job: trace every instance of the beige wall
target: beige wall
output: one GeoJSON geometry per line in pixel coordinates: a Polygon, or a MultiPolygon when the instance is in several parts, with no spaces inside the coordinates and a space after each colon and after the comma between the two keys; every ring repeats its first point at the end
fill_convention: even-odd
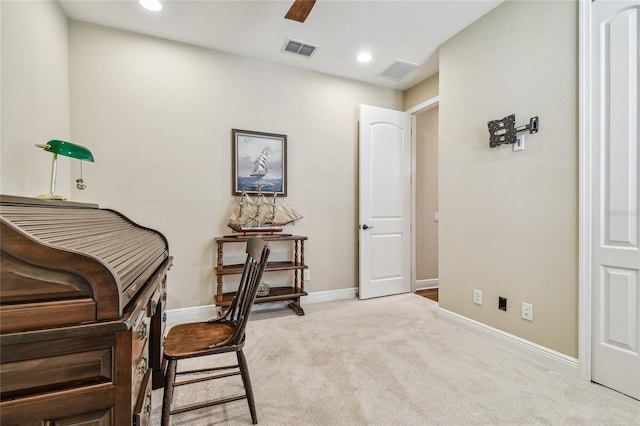
{"type": "MultiPolygon", "coordinates": [[[[70,53],[67,43],[68,23],[56,2],[0,2],[2,57],[1,193],[30,196],[47,191],[51,157],[32,146],[52,138],[72,139],[93,149],[97,162],[83,167],[88,188],[83,194],[72,188],[67,162],[63,158],[58,182],[77,200],[93,201],[120,210],[135,220],[167,234],[176,263],[170,274],[170,309],[213,303],[213,236],[229,232],[224,225],[230,202],[230,128],[239,128],[288,134],[289,138],[289,201],[306,216],[292,231],[310,236],[306,254],[312,271],[311,292],[354,287],[356,283],[357,108],[360,102],[395,109],[410,108],[432,97],[438,85],[428,81],[407,92],[405,103],[402,93],[148,37],[77,23],[71,24],[70,53]]],[[[446,43],[441,49],[440,116],[440,278],[442,307],[575,357],[577,351],[577,254],[576,5],[571,2],[507,2],[446,43]],[[489,150],[486,121],[516,112],[519,125],[535,114],[541,116],[541,133],[527,137],[525,152],[513,153],[508,146],[489,150]],[[519,319],[519,302],[534,303],[534,323],[519,319]],[[484,306],[472,304],[472,288],[484,290],[484,306]],[[496,309],[498,295],[510,298],[507,313],[496,309]]]]}
{"type": "Polygon", "coordinates": [[[435,107],[416,116],[416,225],[416,280],[438,279],[438,224],[435,220],[435,215],[438,210],[438,114],[439,108],[435,107]]]}
{"type": "Polygon", "coordinates": [[[577,2],[531,1],[508,1],[445,43],[440,49],[440,303],[441,307],[568,355],[577,356],[578,329],[577,236],[577,2]],[[489,149],[487,122],[515,112],[517,125],[526,124],[531,116],[540,116],[540,133],[526,136],[525,152],[513,152],[510,146],[489,149]],[[520,302],[533,303],[534,322],[520,319],[520,302]],[[483,290],[483,306],[472,304],[473,289],[483,290]],[[498,296],[508,297],[508,312],[497,310],[498,296]]]}
{"type": "Polygon", "coordinates": [[[405,111],[422,103],[431,98],[438,96],[439,90],[439,73],[436,74],[424,80],[416,85],[405,91],[405,96],[404,109],[405,111]]]}
{"type": "MultiPolygon", "coordinates": [[[[187,45],[76,22],[68,23],[57,2],[1,2],[2,38],[2,192],[29,197],[47,191],[51,157],[32,145],[53,138],[70,139],[92,149],[97,163],[83,165],[87,189],[80,193],[72,184],[80,167],[62,160],[57,187],[77,201],[89,201],[121,211],[139,223],[160,230],[168,237],[175,264],[170,273],[169,309],[212,304],[215,286],[213,237],[231,232],[225,225],[231,206],[231,128],[235,128],[288,134],[289,202],[306,216],[288,231],[309,236],[304,256],[313,274],[305,289],[312,292],[354,288],[357,284],[357,112],[360,103],[395,109],[403,107],[403,92],[275,65],[187,45]]],[[[270,274],[277,283],[291,275],[270,274]]],[[[288,256],[282,246],[271,255],[288,256]]],[[[243,257],[239,249],[231,256],[243,257]]]]}
{"type": "Polygon", "coordinates": [[[309,236],[304,257],[311,270],[311,279],[305,289],[312,292],[352,288],[357,285],[357,131],[358,107],[361,103],[396,109],[403,107],[403,92],[276,65],[164,40],[72,21],[70,29],[71,121],[73,138],[91,147],[97,162],[84,170],[88,188],[84,193],[74,192],[74,199],[99,202],[102,206],[117,208],[134,220],[161,231],[168,237],[175,264],[170,274],[169,307],[176,308],[212,304],[215,286],[213,237],[231,233],[226,226],[231,206],[231,128],[284,134],[288,135],[288,202],[306,217],[287,231],[309,236]]]}
{"type": "MultiPolygon", "coordinates": [[[[57,2],[40,1],[28,2],[0,1],[1,26],[1,73],[0,192],[6,194],[33,196],[48,193],[52,155],[34,146],[55,139],[69,140],[68,29],[67,19],[57,2]]],[[[70,194],[69,158],[59,157],[56,192],[66,195],[70,194]]]]}

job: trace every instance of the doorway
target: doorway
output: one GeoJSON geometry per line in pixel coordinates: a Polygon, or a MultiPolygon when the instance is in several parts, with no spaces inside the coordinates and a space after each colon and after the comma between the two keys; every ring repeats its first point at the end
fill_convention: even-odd
{"type": "MultiPolygon", "coordinates": [[[[428,289],[438,291],[438,238],[437,233],[438,211],[438,153],[438,112],[439,98],[436,96],[404,112],[361,105],[359,125],[360,141],[360,226],[360,282],[358,296],[364,298],[428,289]],[[400,120],[400,116],[406,117],[407,122],[406,129],[411,128],[410,157],[411,169],[406,182],[407,198],[395,196],[381,203],[375,201],[382,196],[372,193],[371,188],[389,188],[387,181],[395,183],[394,179],[381,180],[385,185],[370,186],[371,176],[378,176],[370,171],[376,157],[372,156],[371,143],[377,143],[383,155],[384,169],[394,170],[389,164],[389,158],[395,158],[392,151],[384,151],[400,145],[401,138],[393,135],[401,135],[406,131],[395,131],[404,127],[395,122],[400,120]],[[407,223],[407,231],[404,235],[410,236],[407,247],[407,257],[383,255],[390,252],[386,247],[404,233],[396,229],[394,233],[384,228],[402,218],[398,213],[390,214],[385,210],[393,209],[395,199],[402,200],[411,199],[406,211],[411,211],[402,223],[407,223]],[[417,147],[416,139],[418,123],[429,129],[426,133],[429,143],[417,147]],[[421,184],[416,186],[416,176],[418,162],[421,184]],[[400,264],[405,264],[411,273],[401,273],[400,264]],[[420,207],[416,210],[417,198],[421,198],[420,207]],[[416,251],[417,240],[421,247],[416,251]],[[386,242],[374,244],[374,240],[386,242]],[[417,187],[421,194],[416,197],[417,187]],[[421,225],[416,226],[418,219],[421,225]],[[404,280],[406,287],[401,284],[404,280]]],[[[402,253],[406,251],[395,248],[395,252],[402,253]]]]}
{"type": "Polygon", "coordinates": [[[414,212],[412,233],[414,238],[413,261],[414,292],[425,297],[438,301],[439,282],[438,277],[438,223],[439,219],[438,204],[438,135],[439,97],[434,97],[408,110],[412,117],[413,131],[413,175],[414,179],[412,187],[414,212]]]}

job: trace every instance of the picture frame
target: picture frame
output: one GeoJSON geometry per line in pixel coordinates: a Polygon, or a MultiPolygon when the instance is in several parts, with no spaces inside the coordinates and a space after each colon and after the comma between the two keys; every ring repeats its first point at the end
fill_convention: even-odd
{"type": "Polygon", "coordinates": [[[259,192],[281,196],[287,196],[287,135],[236,129],[232,129],[232,195],[241,195],[243,191],[249,194],[255,194],[259,192]]]}

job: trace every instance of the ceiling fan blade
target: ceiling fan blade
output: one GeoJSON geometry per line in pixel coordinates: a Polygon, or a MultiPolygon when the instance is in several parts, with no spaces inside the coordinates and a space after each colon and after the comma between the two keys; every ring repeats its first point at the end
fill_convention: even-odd
{"type": "Polygon", "coordinates": [[[285,19],[288,19],[300,22],[304,22],[308,16],[312,9],[316,1],[317,0],[295,0],[293,4],[285,16],[285,19]]]}

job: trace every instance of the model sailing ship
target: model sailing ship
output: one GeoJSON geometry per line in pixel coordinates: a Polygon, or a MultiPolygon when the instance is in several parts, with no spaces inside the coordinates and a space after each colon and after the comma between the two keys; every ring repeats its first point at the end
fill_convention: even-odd
{"type": "Polygon", "coordinates": [[[268,174],[269,168],[268,162],[269,154],[267,147],[254,160],[255,170],[249,175],[258,180],[257,184],[258,190],[257,194],[249,195],[244,188],[242,193],[236,200],[236,204],[229,221],[228,226],[237,232],[248,233],[266,233],[281,232],[285,225],[293,224],[303,216],[284,201],[278,202],[276,193],[262,192],[261,180],[268,174]]]}

